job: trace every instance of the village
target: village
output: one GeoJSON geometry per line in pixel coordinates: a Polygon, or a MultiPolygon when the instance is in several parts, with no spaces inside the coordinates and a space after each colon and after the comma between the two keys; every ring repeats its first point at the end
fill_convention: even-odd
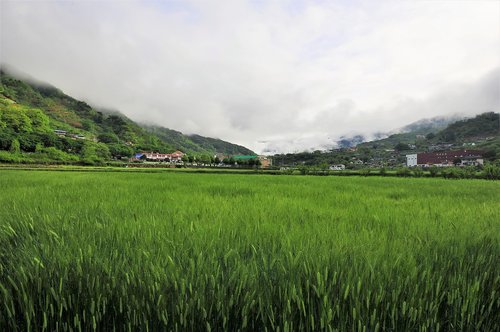
{"type": "Polygon", "coordinates": [[[272,166],[272,160],[270,157],[261,155],[231,155],[231,156],[218,153],[213,155],[202,155],[197,157],[193,155],[190,155],[178,150],[172,153],[144,152],[136,153],[133,157],[129,159],[129,163],[133,164],[152,165],[157,165],[167,167],[179,167],[183,166],[198,167],[251,167],[268,168],[272,166]]]}
{"type": "MultiPolygon", "coordinates": [[[[480,167],[484,165],[484,152],[480,150],[461,149],[459,150],[445,150],[439,151],[408,154],[404,155],[407,161],[401,161],[402,156],[392,155],[389,159],[381,158],[371,158],[365,161],[355,156],[350,158],[344,163],[323,163],[321,167],[326,167],[331,171],[343,171],[347,169],[379,168],[384,167],[392,168],[405,166],[411,168],[417,167],[426,168],[434,166],[437,167],[453,167],[478,166],[480,167]]],[[[196,156],[187,154],[178,150],[172,153],[144,152],[136,153],[133,157],[129,159],[129,164],[144,167],[152,166],[159,167],[213,167],[228,168],[235,167],[239,168],[246,167],[254,167],[266,169],[273,168],[273,157],[261,155],[228,155],[220,154],[196,156]]],[[[284,170],[288,170],[300,166],[300,164],[284,164],[279,162],[278,157],[274,168],[284,170]]],[[[352,153],[357,152],[355,148],[350,150],[352,153]]]]}

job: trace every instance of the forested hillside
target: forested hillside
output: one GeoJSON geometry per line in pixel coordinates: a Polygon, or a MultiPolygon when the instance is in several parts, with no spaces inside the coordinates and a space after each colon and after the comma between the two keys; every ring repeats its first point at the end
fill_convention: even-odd
{"type": "Polygon", "coordinates": [[[242,146],[234,144],[218,139],[196,135],[186,135],[178,131],[166,128],[155,126],[142,125],[149,132],[154,134],[164,142],[174,147],[178,150],[185,151],[191,151],[197,153],[217,152],[226,155],[255,155],[255,152],[242,146]]]}
{"type": "Polygon", "coordinates": [[[305,152],[292,154],[282,154],[274,156],[274,165],[324,165],[340,163],[353,168],[371,166],[377,167],[394,166],[399,166],[404,163],[406,154],[420,152],[472,148],[484,151],[484,157],[490,161],[497,160],[500,156],[500,113],[489,112],[477,115],[473,118],[455,121],[448,123],[449,118],[438,118],[416,122],[403,128],[406,132],[391,135],[386,138],[358,144],[355,149],[342,148],[326,151],[305,152]]]}
{"type": "Polygon", "coordinates": [[[498,136],[500,132],[500,113],[488,112],[476,116],[476,117],[455,122],[451,124],[446,128],[435,135],[434,141],[444,141],[452,143],[463,140],[481,140],[490,137],[498,136]]]}
{"type": "Polygon", "coordinates": [[[29,82],[16,78],[2,69],[0,73],[1,77],[0,92],[0,162],[82,162],[88,164],[102,163],[114,159],[128,158],[138,151],[156,151],[165,153],[172,152],[178,149],[189,154],[208,154],[233,152],[244,154],[249,150],[221,140],[205,138],[219,143],[210,145],[194,143],[189,137],[178,132],[163,128],[155,130],[146,129],[121,114],[108,114],[98,111],[86,103],[72,98],[56,88],[47,84],[29,82]],[[176,133],[167,137],[165,132],[176,133]]]}

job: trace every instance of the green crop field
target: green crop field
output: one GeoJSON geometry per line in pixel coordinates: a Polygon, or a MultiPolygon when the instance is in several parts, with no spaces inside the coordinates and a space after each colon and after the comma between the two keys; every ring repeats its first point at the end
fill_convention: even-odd
{"type": "Polygon", "coordinates": [[[177,330],[181,331],[296,330],[381,331],[500,331],[500,183],[496,181],[357,177],[280,176],[233,174],[75,172],[0,170],[0,331],[124,330],[135,331],[177,330]]]}

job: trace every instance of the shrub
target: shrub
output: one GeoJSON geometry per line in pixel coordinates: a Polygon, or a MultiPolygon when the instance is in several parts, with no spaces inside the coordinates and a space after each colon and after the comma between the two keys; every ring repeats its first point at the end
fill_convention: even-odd
{"type": "Polygon", "coordinates": [[[500,166],[492,164],[489,164],[485,165],[482,171],[482,177],[486,179],[500,179],[500,166]]]}
{"type": "Polygon", "coordinates": [[[299,169],[300,174],[303,175],[307,175],[309,172],[309,170],[307,166],[300,166],[299,169]]]}
{"type": "Polygon", "coordinates": [[[435,177],[439,175],[440,171],[438,167],[434,166],[433,166],[429,168],[429,172],[431,177],[435,177]]]}
{"type": "Polygon", "coordinates": [[[461,168],[455,167],[449,167],[445,169],[442,172],[443,177],[447,179],[458,179],[463,178],[465,177],[464,173],[461,168]]]}
{"type": "Polygon", "coordinates": [[[411,172],[409,168],[405,167],[403,167],[396,170],[396,175],[402,177],[407,177],[411,176],[411,172]]]}
{"type": "Polygon", "coordinates": [[[415,167],[413,170],[413,175],[416,177],[422,177],[424,173],[422,169],[419,167],[415,167]]]}
{"type": "Polygon", "coordinates": [[[359,174],[363,176],[368,176],[371,172],[372,171],[368,168],[364,168],[359,170],[359,174]]]}

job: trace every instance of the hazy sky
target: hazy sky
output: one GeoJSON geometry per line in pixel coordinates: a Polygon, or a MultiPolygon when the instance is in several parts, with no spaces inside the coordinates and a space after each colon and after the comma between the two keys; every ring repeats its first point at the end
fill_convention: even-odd
{"type": "Polygon", "coordinates": [[[341,135],[392,130],[422,118],[455,113],[472,114],[500,110],[500,1],[417,0],[413,1],[236,1],[1,1],[1,62],[12,65],[36,78],[49,82],[70,95],[95,105],[118,109],[134,120],[160,125],[182,131],[216,137],[247,146],[257,151],[300,151],[305,149],[328,147],[341,135]]]}

